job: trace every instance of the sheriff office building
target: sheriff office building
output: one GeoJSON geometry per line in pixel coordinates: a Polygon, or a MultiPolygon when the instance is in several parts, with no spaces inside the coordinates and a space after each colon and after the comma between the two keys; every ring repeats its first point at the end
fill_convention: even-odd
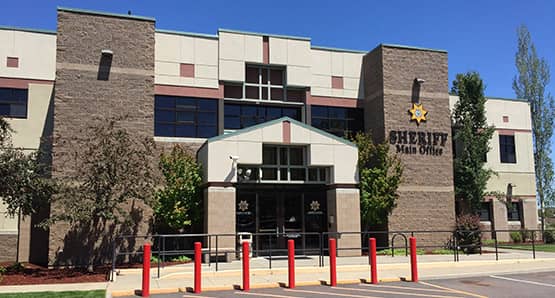
{"type": "MultiPolygon", "coordinates": [[[[451,109],[458,98],[449,95],[447,51],[396,45],[382,44],[369,51],[329,48],[312,44],[311,38],[221,29],[214,35],[157,29],[153,18],[76,9],[58,8],[57,31],[36,30],[4,27],[0,29],[0,115],[6,118],[16,132],[12,142],[29,151],[45,147],[52,153],[52,176],[61,177],[74,166],[63,161],[69,149],[66,140],[78,138],[79,132],[99,116],[127,115],[125,126],[131,134],[148,134],[164,148],[177,143],[194,149],[202,166],[204,183],[204,232],[223,234],[242,232],[282,233],[361,231],[356,146],[345,138],[346,133],[370,130],[377,141],[388,141],[405,166],[398,204],[389,219],[388,230],[453,230],[455,225],[455,211],[451,109]],[[48,147],[40,141],[45,139],[55,139],[48,147]]],[[[504,192],[512,191],[514,209],[495,199],[485,198],[481,215],[485,229],[537,229],[536,196],[530,111],[527,101],[514,99],[487,98],[487,121],[496,127],[486,165],[498,173],[489,180],[488,190],[504,192]]],[[[0,216],[0,257],[13,260],[18,252],[20,260],[53,264],[63,257],[70,263],[80,254],[79,245],[68,244],[68,224],[55,224],[46,233],[36,228],[34,219],[0,216]]],[[[342,235],[339,247],[361,247],[359,235],[342,235]]],[[[149,230],[146,215],[137,232],[144,235],[149,230]]],[[[234,247],[234,239],[222,239],[219,247],[234,247]]],[[[359,249],[339,251],[343,254],[361,254],[359,249]]],[[[305,238],[302,246],[318,245],[305,238]]],[[[265,243],[254,243],[263,249],[265,243]]]]}

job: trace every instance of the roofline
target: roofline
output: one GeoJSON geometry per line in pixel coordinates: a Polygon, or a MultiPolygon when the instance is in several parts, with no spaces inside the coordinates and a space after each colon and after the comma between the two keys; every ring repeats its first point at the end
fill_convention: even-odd
{"type": "Polygon", "coordinates": [[[447,53],[447,51],[445,50],[440,49],[436,49],[420,47],[410,46],[395,44],[385,44],[383,43],[378,46],[384,47],[397,48],[413,50],[426,51],[430,51],[443,53],[447,53]]]}
{"type": "Polygon", "coordinates": [[[57,10],[60,11],[71,12],[76,13],[87,14],[103,16],[112,17],[123,18],[137,20],[148,21],[155,22],[155,18],[143,16],[113,13],[106,12],[93,10],[83,9],[74,8],[62,7],[57,7],[57,10]]]}
{"type": "Polygon", "coordinates": [[[309,41],[312,39],[309,37],[294,36],[282,35],[265,33],[246,31],[228,29],[220,28],[219,27],[218,32],[222,32],[233,33],[250,35],[259,36],[266,36],[278,38],[293,39],[298,40],[309,41]]]}
{"type": "Polygon", "coordinates": [[[26,32],[35,33],[39,33],[52,35],[56,35],[58,33],[54,30],[34,29],[30,28],[26,28],[10,26],[0,26],[0,30],[8,30],[26,32]]]}
{"type": "Polygon", "coordinates": [[[311,46],[311,49],[318,50],[324,50],[338,52],[347,52],[352,53],[365,54],[369,52],[367,51],[350,49],[338,48],[333,47],[315,46],[311,46]]]}
{"type": "Polygon", "coordinates": [[[219,36],[214,34],[195,33],[191,32],[179,31],[173,30],[159,29],[155,29],[155,32],[160,33],[171,34],[176,35],[187,36],[204,38],[215,39],[219,39],[219,36]]]}
{"type": "Polygon", "coordinates": [[[265,122],[245,128],[237,130],[231,133],[215,136],[206,140],[206,141],[201,147],[209,143],[245,133],[251,131],[269,126],[278,123],[285,121],[289,121],[290,122],[317,133],[326,136],[346,145],[354,147],[358,147],[354,143],[345,139],[332,134],[296,120],[289,117],[282,117],[280,118],[265,122]]]}
{"type": "MultiPolygon", "coordinates": [[[[486,100],[501,100],[505,101],[522,102],[529,103],[529,101],[525,99],[519,98],[513,98],[499,97],[489,96],[485,95],[486,100]]],[[[448,94],[451,96],[459,97],[458,96],[458,95],[451,93],[448,94]]]]}

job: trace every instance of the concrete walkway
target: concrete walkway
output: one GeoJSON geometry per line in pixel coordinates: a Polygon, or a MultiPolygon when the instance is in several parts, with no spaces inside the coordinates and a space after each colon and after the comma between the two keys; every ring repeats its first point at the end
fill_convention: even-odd
{"type": "MultiPolygon", "coordinates": [[[[418,259],[419,279],[429,279],[474,276],[505,273],[536,272],[555,270],[555,253],[537,252],[535,261],[531,251],[509,250],[504,249],[499,252],[499,261],[495,261],[495,254],[489,253],[481,255],[460,255],[460,262],[453,262],[453,255],[419,255],[418,259]]],[[[120,269],[116,278],[115,282],[99,283],[14,286],[0,286],[0,293],[107,289],[107,297],[133,295],[141,286],[141,269],[120,269]]],[[[151,293],[183,292],[193,285],[193,264],[187,264],[160,268],[160,279],[155,262],[151,271],[151,293]]],[[[202,287],[203,291],[229,289],[242,284],[241,261],[235,261],[230,263],[218,263],[218,272],[214,263],[202,265],[202,287]]],[[[283,258],[279,260],[272,260],[272,269],[269,269],[269,260],[265,258],[252,258],[251,263],[251,287],[277,287],[281,283],[287,283],[287,260],[283,258]]],[[[318,267],[318,256],[301,258],[296,260],[296,279],[298,285],[318,284],[329,280],[328,257],[324,258],[324,267],[318,267]]],[[[380,280],[385,281],[404,279],[410,280],[410,269],[409,258],[404,256],[379,256],[377,261],[378,265],[378,276],[380,280]]],[[[358,282],[369,277],[368,257],[342,257],[337,259],[338,267],[338,282],[358,282]]]]}

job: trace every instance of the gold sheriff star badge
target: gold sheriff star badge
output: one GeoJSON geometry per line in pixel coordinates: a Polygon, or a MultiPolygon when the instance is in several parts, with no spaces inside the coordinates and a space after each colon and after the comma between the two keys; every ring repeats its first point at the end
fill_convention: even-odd
{"type": "Polygon", "coordinates": [[[408,111],[411,113],[411,120],[414,120],[418,123],[416,124],[420,124],[421,121],[426,121],[426,116],[428,112],[423,108],[422,104],[419,104],[413,103],[413,107],[408,111]]]}

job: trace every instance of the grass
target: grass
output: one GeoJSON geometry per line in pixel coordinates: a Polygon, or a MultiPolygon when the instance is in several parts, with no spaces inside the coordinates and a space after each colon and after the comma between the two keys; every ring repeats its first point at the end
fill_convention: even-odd
{"type": "Polygon", "coordinates": [[[0,294],[0,298],[59,298],[82,298],[80,297],[89,298],[104,298],[106,294],[104,290],[95,290],[93,291],[78,291],[56,292],[44,292],[22,293],[16,293],[0,294]]]}
{"type": "MultiPolygon", "coordinates": [[[[397,256],[405,256],[405,249],[403,248],[397,248],[399,249],[394,249],[394,255],[397,256]]],[[[375,253],[378,255],[391,255],[391,249],[386,249],[382,250],[379,250],[375,253]]],[[[417,255],[422,255],[424,254],[424,250],[420,249],[417,249],[417,255]]],[[[407,252],[410,254],[410,251],[407,252]]]]}
{"type": "MultiPolygon", "coordinates": [[[[499,247],[506,248],[522,250],[532,250],[532,245],[530,244],[520,244],[502,243],[504,244],[499,244],[499,247]]],[[[549,252],[555,252],[555,244],[535,244],[535,249],[536,251],[549,252]]]]}

